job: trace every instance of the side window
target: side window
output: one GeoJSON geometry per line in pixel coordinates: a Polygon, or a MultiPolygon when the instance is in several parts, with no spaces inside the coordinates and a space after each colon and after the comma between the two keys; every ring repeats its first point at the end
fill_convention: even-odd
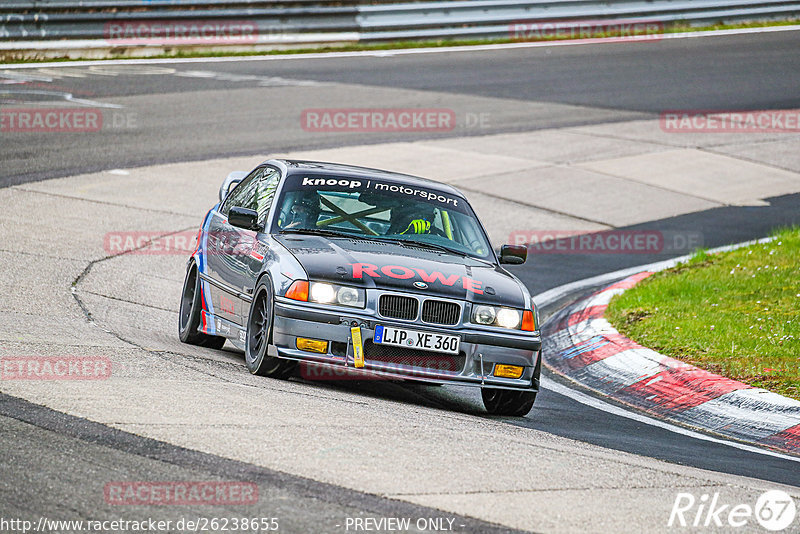
{"type": "Polygon", "coordinates": [[[257,187],[256,198],[256,210],[259,215],[258,222],[262,227],[265,225],[267,216],[273,203],[275,194],[281,177],[280,173],[277,169],[266,167],[263,175],[259,178],[257,187]]]}
{"type": "Polygon", "coordinates": [[[221,213],[227,217],[229,211],[232,206],[243,207],[251,209],[255,209],[255,191],[260,178],[267,168],[261,167],[255,170],[236,186],[226,199],[221,209],[221,213]]]}

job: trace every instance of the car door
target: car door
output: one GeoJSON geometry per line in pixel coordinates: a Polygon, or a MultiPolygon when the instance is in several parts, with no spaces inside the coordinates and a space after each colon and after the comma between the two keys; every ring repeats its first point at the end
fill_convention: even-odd
{"type": "Polygon", "coordinates": [[[228,224],[228,214],[232,206],[240,206],[247,207],[252,203],[248,200],[254,196],[258,180],[263,174],[266,168],[262,166],[253,171],[230,192],[218,210],[213,214],[208,231],[207,257],[208,275],[211,279],[211,289],[213,313],[219,317],[238,323],[241,315],[242,302],[239,296],[244,278],[241,262],[238,257],[244,245],[241,241],[245,231],[228,224]]]}
{"type": "Polygon", "coordinates": [[[240,243],[242,243],[243,253],[237,256],[240,261],[243,275],[241,293],[247,297],[243,301],[239,318],[240,324],[245,325],[249,311],[249,307],[257,279],[261,273],[264,262],[269,260],[269,243],[265,229],[277,188],[282,175],[278,169],[271,167],[266,167],[255,188],[254,195],[249,206],[244,206],[257,211],[259,231],[255,232],[241,229],[236,229],[241,233],[240,243]]]}
{"type": "Polygon", "coordinates": [[[208,263],[211,277],[216,281],[212,296],[216,315],[242,325],[247,316],[254,284],[266,254],[266,237],[263,232],[234,227],[228,223],[228,214],[231,208],[235,206],[256,210],[259,215],[259,227],[263,230],[280,176],[279,170],[269,166],[263,166],[258,168],[245,178],[226,198],[211,224],[209,231],[209,248],[216,253],[209,254],[208,263]]]}

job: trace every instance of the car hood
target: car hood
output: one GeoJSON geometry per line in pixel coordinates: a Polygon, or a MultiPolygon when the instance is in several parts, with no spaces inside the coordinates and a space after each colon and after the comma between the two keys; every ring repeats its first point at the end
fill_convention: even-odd
{"type": "Polygon", "coordinates": [[[289,250],[303,266],[311,281],[326,281],[369,288],[375,288],[457,299],[520,308],[525,307],[525,294],[520,282],[499,266],[454,254],[408,245],[354,238],[330,238],[322,236],[296,234],[277,236],[277,240],[289,250]]]}

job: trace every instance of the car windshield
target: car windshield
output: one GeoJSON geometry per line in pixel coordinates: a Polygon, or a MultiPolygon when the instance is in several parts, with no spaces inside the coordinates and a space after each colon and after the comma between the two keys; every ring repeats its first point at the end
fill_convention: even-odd
{"type": "Polygon", "coordinates": [[[480,224],[464,198],[422,186],[411,186],[387,181],[345,177],[292,175],[288,177],[277,205],[279,212],[272,228],[272,232],[317,232],[332,235],[339,233],[369,239],[402,241],[441,250],[446,250],[483,259],[490,257],[491,247],[480,224]]]}

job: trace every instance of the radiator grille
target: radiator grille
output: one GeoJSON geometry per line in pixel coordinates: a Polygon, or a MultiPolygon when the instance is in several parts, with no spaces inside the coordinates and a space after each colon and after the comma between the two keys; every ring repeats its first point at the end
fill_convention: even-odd
{"type": "Polygon", "coordinates": [[[379,302],[379,313],[385,317],[406,320],[412,320],[416,319],[418,311],[418,302],[415,298],[395,295],[381,295],[379,302]]]}
{"type": "Polygon", "coordinates": [[[429,299],[423,303],[422,312],[422,321],[428,323],[447,325],[454,325],[458,324],[460,317],[460,306],[453,302],[429,299]]]}
{"type": "Polygon", "coordinates": [[[376,344],[367,339],[364,344],[364,357],[367,362],[378,362],[391,365],[420,368],[433,371],[451,373],[460,373],[464,368],[466,361],[466,354],[462,351],[457,355],[438,353],[413,349],[376,344]]]}

